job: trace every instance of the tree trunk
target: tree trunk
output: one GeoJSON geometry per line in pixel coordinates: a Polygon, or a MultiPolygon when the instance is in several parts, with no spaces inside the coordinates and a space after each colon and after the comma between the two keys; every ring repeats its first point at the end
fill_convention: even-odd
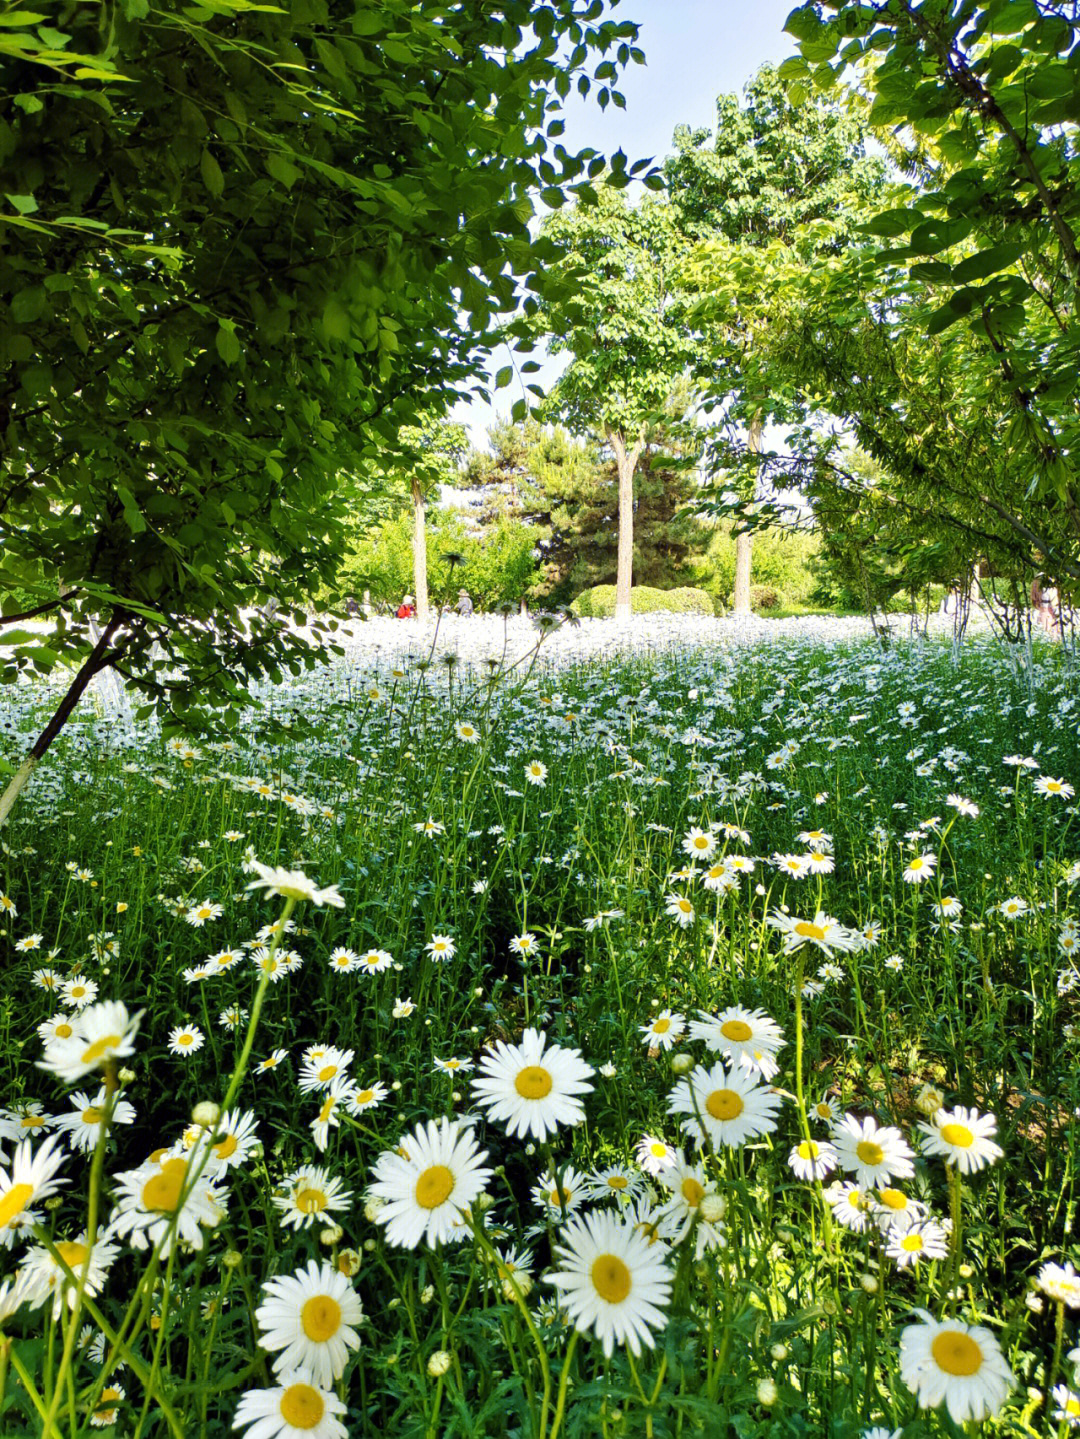
{"type": "Polygon", "coordinates": [[[15,803],[37,764],[44,755],[72,713],[90,682],[115,656],[108,653],[114,633],[121,625],[125,615],[115,611],[98,637],[93,649],[75,676],[70,686],[53,715],[10,780],[0,797],[0,830],[4,826],[15,803]]]}
{"type": "Polygon", "coordinates": [[[631,599],[633,556],[633,478],[644,444],[644,433],[640,434],[628,451],[623,431],[607,430],[606,436],[615,456],[618,478],[618,537],[615,618],[617,622],[629,623],[631,616],[631,599]]]}
{"type": "MultiPolygon", "coordinates": [[[[752,535],[748,532],[736,536],[736,559],[734,589],[734,614],[747,616],[751,611],[752,535]]],[[[760,453],[762,424],[760,412],[756,412],[752,418],[749,430],[749,450],[755,454],[760,453]]],[[[760,499],[762,487],[759,474],[755,479],[755,500],[760,499]]]]}
{"type": "Polygon", "coordinates": [[[418,482],[414,479],[412,483],[412,495],[414,510],[414,530],[412,542],[416,617],[422,622],[428,618],[429,608],[426,539],[426,501],[418,482]]]}

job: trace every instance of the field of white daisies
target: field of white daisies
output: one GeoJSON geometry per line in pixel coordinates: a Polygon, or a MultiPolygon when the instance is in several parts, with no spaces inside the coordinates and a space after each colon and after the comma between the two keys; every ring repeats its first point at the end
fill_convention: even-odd
{"type": "MultiPolygon", "coordinates": [[[[1079,1432],[1080,854],[1077,677],[1058,648],[1015,666],[995,645],[824,646],[794,641],[551,667],[541,654],[512,668],[348,660],[277,691],[224,741],[186,742],[113,724],[87,699],[15,808],[0,849],[0,1435],[71,1439],[100,1430],[130,1439],[357,1439],[361,1436],[784,1436],[1049,1435],[1079,1432]]],[[[15,764],[57,699],[44,684],[12,686],[0,700],[0,757],[15,764]]]]}

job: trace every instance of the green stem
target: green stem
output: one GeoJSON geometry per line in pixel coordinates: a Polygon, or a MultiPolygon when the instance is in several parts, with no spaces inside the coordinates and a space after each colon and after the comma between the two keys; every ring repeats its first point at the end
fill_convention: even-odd
{"type": "Polygon", "coordinates": [[[571,1367],[571,1363],[579,1336],[579,1332],[575,1329],[569,1341],[561,1372],[554,1415],[549,1439],[556,1439],[563,1419],[565,1409],[568,1383],[571,1367]]]}

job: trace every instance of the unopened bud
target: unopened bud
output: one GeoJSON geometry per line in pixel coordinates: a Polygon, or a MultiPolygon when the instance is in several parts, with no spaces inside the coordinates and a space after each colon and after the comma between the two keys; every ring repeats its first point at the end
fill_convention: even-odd
{"type": "Polygon", "coordinates": [[[776,1384],[770,1379],[759,1380],[757,1387],[757,1400],[764,1407],[771,1407],[777,1402],[779,1394],[776,1384]]]}
{"type": "Polygon", "coordinates": [[[437,1350],[430,1356],[427,1366],[427,1371],[430,1377],[435,1378],[441,1377],[449,1370],[452,1360],[450,1354],[444,1350],[437,1350]]]}
{"type": "Polygon", "coordinates": [[[196,1104],[192,1112],[192,1122],[201,1128],[210,1129],[217,1125],[221,1114],[220,1106],[212,1101],[203,1101],[196,1104]]]}

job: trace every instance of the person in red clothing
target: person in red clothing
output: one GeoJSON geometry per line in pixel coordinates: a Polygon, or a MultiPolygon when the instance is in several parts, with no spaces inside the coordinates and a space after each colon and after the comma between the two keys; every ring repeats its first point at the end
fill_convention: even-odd
{"type": "Polygon", "coordinates": [[[410,618],[414,616],[413,598],[411,594],[406,593],[396,613],[397,618],[404,619],[410,618]]]}

